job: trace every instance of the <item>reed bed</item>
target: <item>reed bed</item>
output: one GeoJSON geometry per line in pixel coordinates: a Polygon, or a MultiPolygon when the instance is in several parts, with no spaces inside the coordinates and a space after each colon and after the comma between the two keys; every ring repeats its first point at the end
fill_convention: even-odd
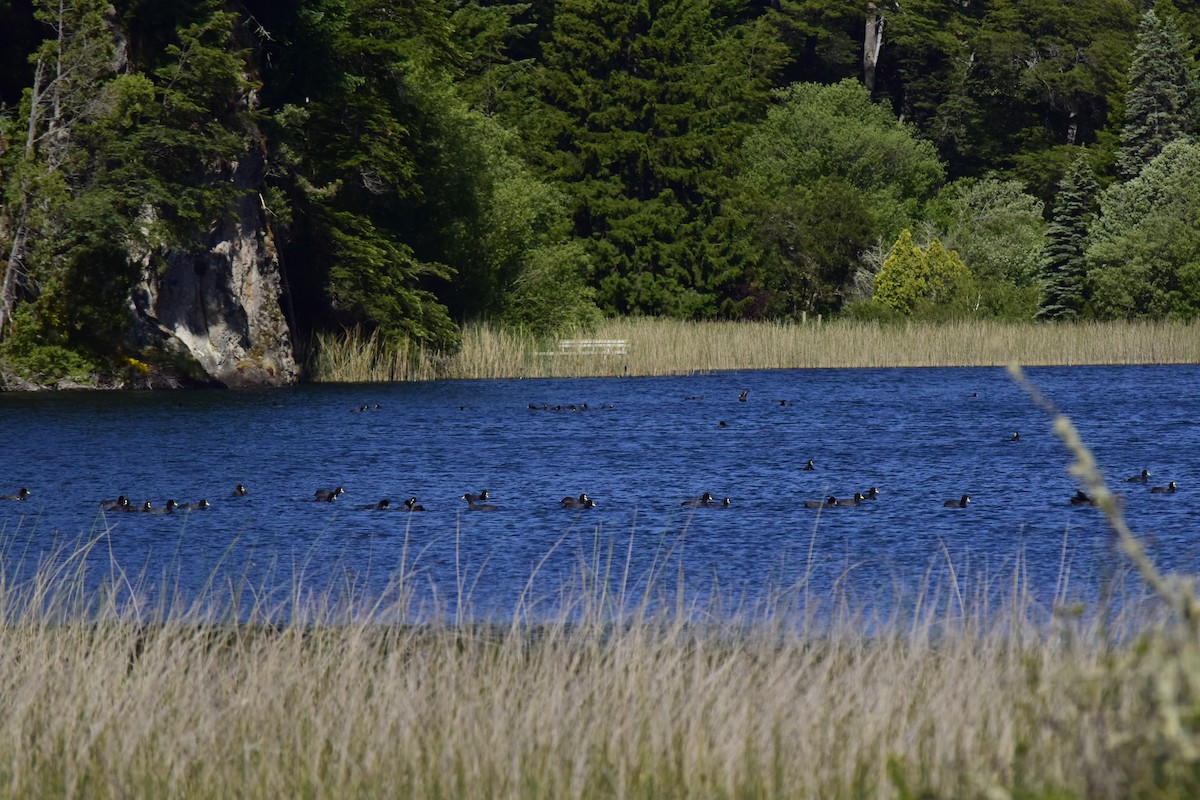
{"type": "Polygon", "coordinates": [[[1016,361],[1029,366],[1103,364],[1157,364],[1200,363],[1200,327],[1191,322],[1118,322],[1041,325],[986,321],[881,323],[849,321],[788,323],[698,322],[638,317],[607,320],[593,330],[563,334],[562,339],[622,339],[628,344],[625,355],[559,354],[556,339],[542,339],[480,324],[466,326],[460,351],[450,356],[404,343],[390,345],[360,332],[318,336],[308,363],[308,375],[315,381],[343,382],[489,378],[589,377],[673,375],[726,370],[817,368],[1001,366],[1016,361]]]}

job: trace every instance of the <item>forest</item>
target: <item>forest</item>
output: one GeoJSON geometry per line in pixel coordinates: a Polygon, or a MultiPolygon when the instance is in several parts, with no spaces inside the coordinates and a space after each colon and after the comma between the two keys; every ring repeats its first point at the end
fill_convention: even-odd
{"type": "Polygon", "coordinates": [[[453,352],[463,324],[479,321],[549,335],[617,316],[796,321],[815,315],[871,320],[994,318],[1052,323],[1075,320],[1190,319],[1200,315],[1200,89],[1196,65],[1200,2],[1114,0],[535,0],[519,3],[484,0],[240,0],[0,0],[0,368],[36,381],[63,375],[112,375],[179,357],[146,344],[153,309],[172,293],[154,281],[182,262],[198,265],[232,223],[258,218],[256,259],[278,263],[281,314],[292,344],[322,332],[352,330],[453,352]]]}

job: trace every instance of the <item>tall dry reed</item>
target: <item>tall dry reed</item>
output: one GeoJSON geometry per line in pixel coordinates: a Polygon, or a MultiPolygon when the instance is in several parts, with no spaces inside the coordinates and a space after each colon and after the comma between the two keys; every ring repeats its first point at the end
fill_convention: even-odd
{"type": "Polygon", "coordinates": [[[556,339],[544,340],[477,324],[464,329],[462,350],[449,357],[402,343],[393,347],[359,333],[319,336],[308,364],[309,375],[316,381],[377,381],[452,378],[573,377],[687,374],[696,371],[754,369],[889,367],[1000,366],[1016,361],[1029,366],[1056,365],[1200,363],[1200,328],[1190,322],[1087,323],[1046,325],[977,321],[941,323],[811,322],[806,324],[722,322],[691,322],[651,318],[627,318],[604,321],[596,330],[571,333],[562,338],[618,339],[628,343],[625,355],[559,354],[556,339]]]}
{"type": "Polygon", "coordinates": [[[1020,587],[999,606],[950,575],[918,596],[915,611],[885,619],[864,618],[838,598],[814,598],[799,590],[743,612],[639,602],[624,610],[594,582],[561,617],[531,623],[523,619],[397,624],[378,621],[408,614],[402,590],[383,603],[353,609],[312,599],[287,608],[254,608],[236,623],[210,601],[176,608],[129,603],[137,588],[117,583],[91,601],[60,572],[25,585],[5,583],[0,594],[0,796],[373,797],[665,797],[892,798],[1193,796],[1200,787],[1194,761],[1196,685],[1200,662],[1156,610],[1141,618],[1132,606],[1109,624],[1039,606],[1020,587]]]}

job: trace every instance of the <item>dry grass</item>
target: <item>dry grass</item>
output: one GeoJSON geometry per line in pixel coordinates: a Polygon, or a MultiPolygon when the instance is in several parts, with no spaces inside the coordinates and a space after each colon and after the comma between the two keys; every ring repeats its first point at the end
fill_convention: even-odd
{"type": "Polygon", "coordinates": [[[28,583],[5,582],[0,597],[0,796],[605,798],[768,797],[783,798],[1188,797],[1200,790],[1195,712],[1200,702],[1200,656],[1195,637],[1155,609],[1129,605],[1114,624],[1036,605],[1020,586],[1019,571],[998,606],[996,586],[967,589],[947,570],[939,588],[928,588],[904,616],[865,620],[834,598],[813,598],[801,588],[744,613],[622,598],[589,579],[559,616],[529,624],[519,613],[512,620],[397,622],[412,614],[402,580],[386,600],[356,609],[322,598],[243,608],[236,624],[218,591],[189,607],[140,606],[119,578],[101,593],[45,569],[28,583]]]}
{"type": "Polygon", "coordinates": [[[406,345],[390,349],[376,339],[355,334],[319,337],[308,365],[309,376],[318,381],[377,381],[452,378],[563,377],[689,374],[698,371],[752,369],[885,367],[1000,366],[1016,361],[1029,366],[1055,365],[1200,363],[1200,330],[1195,324],[1174,322],[1098,323],[1051,325],[975,322],[886,324],[843,321],[821,324],[786,324],[723,322],[688,322],[648,318],[609,319],[595,330],[562,337],[627,340],[629,355],[554,355],[555,343],[479,325],[467,326],[460,352],[448,357],[406,345]]]}

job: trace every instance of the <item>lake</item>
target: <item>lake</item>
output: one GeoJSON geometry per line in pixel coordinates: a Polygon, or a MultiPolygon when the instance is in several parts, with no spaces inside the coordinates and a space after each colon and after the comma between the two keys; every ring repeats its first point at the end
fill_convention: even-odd
{"type": "MultiPolygon", "coordinates": [[[[284,604],[299,594],[372,597],[403,574],[421,616],[469,608],[477,616],[510,616],[519,598],[536,599],[548,615],[584,576],[599,572],[634,597],[645,588],[704,607],[719,595],[727,608],[751,604],[803,582],[813,593],[878,607],[912,596],[928,582],[1009,590],[1018,559],[1031,596],[1048,606],[1057,595],[1090,600],[1103,577],[1124,566],[1099,510],[1068,503],[1078,486],[1066,470],[1070,459],[1046,416],[1000,368],[754,371],[653,378],[453,381],[407,384],[310,385],[281,390],[0,394],[0,494],[30,488],[28,500],[0,502],[0,557],[10,581],[90,541],[89,574],[98,581],[122,575],[148,597],[197,597],[210,587],[249,586],[260,602],[284,604]],[[209,500],[207,510],[166,514],[99,512],[100,501],[122,495],[139,504],[209,500]],[[804,501],[863,492],[874,485],[880,497],[857,507],[813,510],[804,501]],[[460,495],[486,488],[495,511],[470,511],[460,495]],[[415,495],[425,513],[362,509],[387,497],[394,508],[415,495]],[[690,508],[680,504],[707,491],[730,507],[690,508]],[[564,511],[558,500],[586,492],[596,508],[564,511]],[[333,503],[314,502],[314,490],[342,486],[346,492],[333,503]],[[966,509],[942,505],[965,494],[972,498],[966,509]]],[[[1195,487],[1200,468],[1200,366],[1036,368],[1028,377],[1075,422],[1161,568],[1194,573],[1200,564],[1195,487]],[[1176,494],[1150,494],[1150,487],[1177,481],[1176,494]],[[1149,484],[1123,482],[1145,468],[1152,472],[1149,484]]]]}

